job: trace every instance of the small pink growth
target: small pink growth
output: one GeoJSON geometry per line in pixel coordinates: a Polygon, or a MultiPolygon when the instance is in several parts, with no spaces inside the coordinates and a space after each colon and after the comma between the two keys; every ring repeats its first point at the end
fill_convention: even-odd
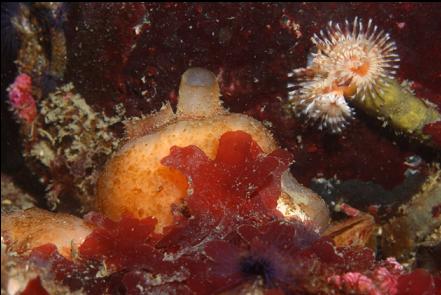
{"type": "Polygon", "coordinates": [[[397,22],[396,24],[399,29],[403,29],[406,25],[406,23],[404,22],[397,22]]]}
{"type": "Polygon", "coordinates": [[[341,290],[347,293],[376,295],[387,294],[393,295],[397,293],[397,276],[392,274],[384,267],[380,267],[373,272],[372,278],[357,272],[350,272],[340,275],[334,275],[328,280],[341,290]]]}
{"type": "Polygon", "coordinates": [[[378,287],[384,295],[385,294],[396,294],[398,290],[397,288],[398,280],[397,276],[392,274],[391,273],[387,268],[383,267],[379,267],[379,268],[375,270],[373,275],[374,279],[377,283],[378,287]]]}
{"type": "Polygon", "coordinates": [[[341,211],[345,213],[347,215],[351,217],[359,216],[360,212],[358,209],[356,209],[345,203],[342,203],[340,206],[341,211]]]}
{"type": "Polygon", "coordinates": [[[402,272],[404,268],[396,259],[397,258],[392,257],[388,257],[386,260],[386,265],[390,271],[395,272],[393,273],[398,273],[398,274],[402,272]]]}
{"type": "Polygon", "coordinates": [[[342,275],[334,275],[328,280],[341,290],[348,291],[348,293],[352,292],[356,294],[360,294],[379,295],[381,294],[379,290],[376,287],[374,283],[371,279],[364,275],[360,273],[356,272],[349,272],[342,275]]]}
{"type": "Polygon", "coordinates": [[[27,123],[32,123],[35,118],[37,114],[37,110],[35,101],[32,95],[32,81],[30,76],[26,74],[19,74],[16,78],[13,84],[9,87],[9,102],[19,118],[27,123]]]}
{"type": "MultiPolygon", "coordinates": [[[[403,272],[403,267],[393,258],[388,258],[382,262],[371,271],[364,271],[363,273],[357,272],[348,272],[338,275],[333,275],[327,280],[345,294],[349,293],[352,294],[363,294],[376,295],[387,294],[394,295],[399,293],[399,279],[403,272]]],[[[368,267],[363,268],[368,270],[368,267]]]]}
{"type": "Polygon", "coordinates": [[[64,99],[67,101],[71,99],[73,95],[72,93],[67,93],[63,96],[63,100],[64,99]]]}

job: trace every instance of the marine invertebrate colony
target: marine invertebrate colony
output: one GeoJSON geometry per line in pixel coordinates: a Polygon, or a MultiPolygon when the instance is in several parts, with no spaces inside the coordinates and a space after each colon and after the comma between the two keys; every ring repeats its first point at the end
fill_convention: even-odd
{"type": "Polygon", "coordinates": [[[9,103],[22,127],[21,129],[24,136],[24,143],[23,154],[33,172],[41,176],[38,180],[45,185],[48,192],[47,197],[48,205],[52,208],[56,208],[62,199],[81,203],[84,208],[89,208],[95,192],[95,184],[97,176],[96,168],[104,164],[105,160],[118,146],[120,140],[113,135],[111,126],[121,121],[123,116],[122,111],[117,115],[111,117],[99,112],[94,111],[75,90],[73,84],[67,84],[57,89],[40,101],[35,100],[30,76],[26,74],[20,74],[9,88],[9,103]]]}
{"type": "Polygon", "coordinates": [[[299,82],[295,84],[289,84],[289,99],[296,111],[317,123],[320,130],[326,128],[333,132],[341,132],[352,116],[353,112],[350,101],[356,106],[385,120],[398,129],[410,133],[421,130],[420,126],[440,119],[439,112],[415,98],[407,95],[405,99],[399,99],[391,93],[396,89],[403,97],[405,90],[394,81],[400,59],[397,53],[397,47],[388,34],[373,24],[371,18],[366,25],[356,17],[352,23],[346,21],[344,26],[330,21],[326,30],[314,35],[311,40],[315,47],[311,53],[309,62],[306,68],[299,68],[288,74],[289,77],[296,76],[299,82]],[[399,107],[400,104],[407,104],[407,108],[399,107]],[[418,119],[413,119],[415,112],[418,119]]]}

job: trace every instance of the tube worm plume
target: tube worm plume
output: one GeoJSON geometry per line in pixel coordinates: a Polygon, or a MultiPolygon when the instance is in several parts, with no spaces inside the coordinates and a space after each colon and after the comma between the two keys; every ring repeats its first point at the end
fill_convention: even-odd
{"type": "Polygon", "coordinates": [[[354,113],[348,102],[352,101],[354,106],[362,109],[366,112],[381,118],[398,130],[413,134],[419,132],[425,124],[435,121],[440,118],[439,113],[432,107],[412,95],[404,95],[408,92],[394,80],[398,67],[399,58],[395,42],[391,40],[390,35],[373,24],[371,18],[366,24],[356,17],[352,23],[346,21],[344,25],[336,24],[330,21],[326,30],[314,35],[311,40],[314,45],[314,49],[310,56],[307,67],[296,69],[288,74],[288,77],[296,77],[298,82],[294,84],[288,83],[289,99],[293,108],[296,112],[317,123],[320,130],[325,128],[334,133],[341,132],[354,113]],[[408,105],[412,107],[403,109],[400,105],[408,105]],[[398,91],[401,95],[392,95],[398,91]]]}
{"type": "Polygon", "coordinates": [[[399,58],[396,52],[396,46],[388,34],[381,30],[369,20],[366,26],[356,17],[352,24],[347,21],[343,27],[330,21],[326,31],[320,31],[320,36],[315,34],[311,39],[315,47],[315,52],[311,54],[311,60],[307,67],[294,70],[288,76],[297,76],[299,84],[289,84],[290,92],[290,100],[297,111],[318,123],[318,129],[328,128],[333,132],[340,132],[346,125],[349,118],[353,115],[353,111],[346,100],[355,98],[363,100],[368,96],[375,97],[382,94],[382,87],[388,84],[387,79],[393,79],[398,65],[399,58]]]}
{"type": "Polygon", "coordinates": [[[332,82],[343,88],[342,90],[344,95],[348,96],[355,94],[363,100],[365,99],[366,95],[375,96],[382,92],[381,87],[388,84],[386,78],[393,79],[398,67],[399,58],[396,52],[397,47],[388,34],[383,31],[378,32],[378,27],[372,25],[372,21],[370,18],[365,30],[363,27],[363,22],[355,18],[352,27],[347,20],[343,31],[338,24],[333,24],[331,20],[328,25],[327,37],[322,31],[320,32],[321,38],[314,34],[312,41],[320,53],[314,54],[319,58],[314,58],[312,67],[316,67],[331,77],[335,77],[332,82]]]}

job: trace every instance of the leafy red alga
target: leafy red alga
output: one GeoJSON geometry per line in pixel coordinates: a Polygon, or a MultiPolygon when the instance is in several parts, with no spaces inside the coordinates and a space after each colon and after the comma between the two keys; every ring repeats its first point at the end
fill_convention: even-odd
{"type": "Polygon", "coordinates": [[[283,172],[287,170],[292,158],[289,152],[279,149],[266,156],[249,134],[242,131],[226,132],[220,139],[217,154],[214,160],[209,159],[202,150],[195,146],[191,146],[183,148],[172,146],[170,154],[161,161],[165,165],[177,169],[186,175],[189,180],[192,193],[187,200],[190,211],[193,215],[202,215],[209,214],[218,220],[228,212],[238,214],[243,217],[252,218],[258,218],[259,213],[265,215],[270,214],[278,215],[275,210],[281,189],[280,179],[283,172]]]}
{"type": "Polygon", "coordinates": [[[197,293],[203,293],[216,288],[207,280],[206,275],[209,264],[203,252],[206,243],[215,239],[223,239],[242,224],[263,224],[281,216],[275,208],[277,199],[281,191],[281,176],[291,161],[291,155],[283,150],[277,150],[266,156],[249,134],[239,131],[225,133],[220,139],[217,156],[214,160],[209,159],[200,149],[194,146],[184,147],[172,147],[170,155],[163,160],[164,164],[182,171],[189,179],[191,193],[186,199],[189,215],[177,217],[174,224],[166,230],[165,235],[153,233],[156,221],[153,217],[139,220],[126,215],[116,223],[96,213],[89,213],[85,218],[95,229],[78,249],[78,257],[73,261],[64,258],[57,252],[55,247],[49,245],[35,249],[32,255],[34,261],[41,261],[56,274],[56,278],[74,290],[82,288],[91,294],[96,294],[104,283],[107,290],[123,289],[131,293],[137,290],[137,286],[146,292],[179,288],[183,291],[189,288],[197,293]]]}
{"type": "Polygon", "coordinates": [[[417,269],[410,273],[402,275],[398,280],[398,295],[419,295],[440,294],[441,290],[440,277],[432,276],[430,273],[423,269],[417,269]]]}
{"type": "Polygon", "coordinates": [[[160,235],[153,233],[157,221],[151,217],[140,220],[125,215],[120,222],[115,222],[103,217],[102,215],[94,213],[90,213],[84,217],[89,222],[96,226],[92,234],[88,236],[79,249],[82,258],[94,260],[101,260],[105,259],[107,267],[113,267],[117,269],[136,267],[139,265],[144,265],[148,262],[159,262],[162,257],[155,249],[154,246],[160,235]]]}
{"type": "Polygon", "coordinates": [[[99,294],[105,289],[110,289],[112,285],[112,279],[110,276],[102,277],[97,275],[101,267],[101,263],[99,261],[89,260],[81,260],[73,261],[66,258],[59,254],[55,245],[51,244],[46,244],[33,249],[30,258],[34,265],[41,268],[49,270],[54,278],[56,280],[68,287],[72,292],[83,288],[87,290],[88,294],[99,294]]]}
{"type": "Polygon", "coordinates": [[[191,219],[180,222],[172,228],[166,237],[160,242],[161,246],[183,243],[194,245],[204,239],[220,237],[231,231],[240,224],[259,224],[282,216],[276,209],[277,200],[281,192],[281,174],[287,170],[293,157],[285,150],[278,149],[266,156],[250,135],[242,131],[226,132],[220,139],[216,158],[212,160],[206,156],[204,152],[196,146],[180,147],[172,147],[170,154],[161,161],[165,165],[177,169],[187,176],[189,183],[189,189],[190,193],[186,200],[191,219]]]}
{"type": "Polygon", "coordinates": [[[328,238],[321,238],[309,226],[298,221],[284,219],[276,209],[277,198],[281,195],[281,176],[292,160],[288,152],[280,149],[266,155],[249,135],[240,131],[225,133],[220,139],[217,156],[213,159],[208,158],[197,146],[173,147],[169,156],[163,159],[163,164],[178,170],[187,176],[189,184],[188,196],[184,200],[186,214],[177,215],[173,223],[162,235],[154,232],[156,220],[152,217],[139,220],[127,215],[116,223],[97,213],[90,213],[84,218],[95,228],[71,259],[61,256],[54,245],[45,245],[32,250],[31,259],[35,265],[50,271],[55,279],[68,287],[73,291],[81,289],[88,294],[211,294],[226,291],[237,292],[261,280],[264,292],[275,294],[353,293],[364,294],[368,291],[374,294],[413,294],[414,290],[436,290],[439,279],[427,273],[414,272],[403,278],[405,273],[395,259],[376,263],[371,249],[358,247],[337,248],[328,238]],[[428,282],[424,286],[416,281],[428,282]]]}
{"type": "Polygon", "coordinates": [[[23,295],[49,295],[49,294],[42,285],[40,277],[37,277],[29,281],[26,287],[20,294],[23,295]]]}

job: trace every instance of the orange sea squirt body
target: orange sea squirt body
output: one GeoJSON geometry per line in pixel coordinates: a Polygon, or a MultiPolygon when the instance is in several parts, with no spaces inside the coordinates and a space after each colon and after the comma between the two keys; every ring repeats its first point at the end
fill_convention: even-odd
{"type": "Polygon", "coordinates": [[[135,217],[141,218],[153,216],[158,220],[156,231],[161,232],[164,227],[173,224],[174,214],[179,214],[182,207],[182,200],[188,193],[188,183],[192,181],[175,169],[163,166],[160,161],[170,153],[170,149],[174,146],[183,147],[194,145],[198,147],[211,159],[215,157],[221,135],[229,131],[241,130],[251,135],[266,154],[278,148],[271,133],[258,121],[246,115],[229,113],[221,106],[219,98],[219,87],[214,74],[206,70],[198,68],[193,68],[184,73],[179,90],[180,94],[176,114],[172,111],[170,105],[166,105],[161,111],[147,118],[129,126],[129,140],[106,165],[98,179],[96,209],[112,219],[117,220],[121,218],[122,214],[128,213],[135,217]]]}

